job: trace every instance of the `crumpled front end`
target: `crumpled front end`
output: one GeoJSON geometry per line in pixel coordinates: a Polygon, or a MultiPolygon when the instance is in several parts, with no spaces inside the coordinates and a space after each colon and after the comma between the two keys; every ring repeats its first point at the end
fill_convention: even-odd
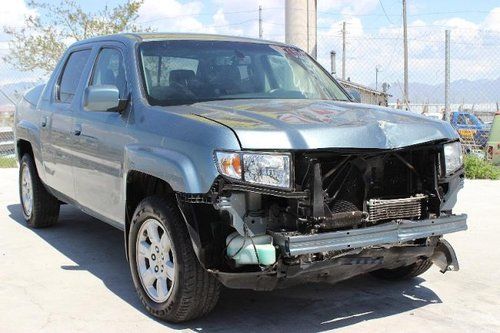
{"type": "Polygon", "coordinates": [[[210,193],[202,196],[179,196],[180,207],[187,219],[198,218],[199,243],[194,246],[202,263],[226,286],[236,288],[269,289],[304,281],[337,281],[371,271],[407,266],[422,260],[432,260],[442,272],[459,269],[453,247],[443,239],[443,235],[467,229],[465,214],[457,215],[452,213],[458,191],[463,185],[463,171],[460,167],[450,172],[445,164],[449,163],[444,155],[444,140],[398,149],[336,149],[292,151],[291,189],[280,189],[220,178],[210,193]],[[203,217],[210,217],[210,221],[203,223],[203,217]]]}

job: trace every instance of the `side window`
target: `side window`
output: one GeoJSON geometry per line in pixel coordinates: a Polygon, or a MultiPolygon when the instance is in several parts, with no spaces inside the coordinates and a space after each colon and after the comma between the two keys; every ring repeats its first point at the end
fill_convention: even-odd
{"type": "Polygon", "coordinates": [[[145,71],[147,81],[149,88],[158,87],[168,87],[174,79],[169,78],[172,71],[180,71],[189,72],[196,75],[199,60],[187,58],[169,57],[147,56],[143,56],[143,64],[145,71]]]}
{"type": "Polygon", "coordinates": [[[199,60],[185,57],[148,56],[143,56],[143,67],[148,95],[159,100],[165,100],[168,96],[179,95],[178,91],[181,90],[185,92],[187,88],[192,88],[196,86],[199,60]]]}
{"type": "Polygon", "coordinates": [[[59,80],[58,89],[56,99],[63,103],[71,103],[75,94],[85,66],[89,58],[91,52],[90,48],[85,50],[77,51],[70,54],[68,59],[65,64],[63,72],[59,80]]]}
{"type": "Polygon", "coordinates": [[[120,98],[124,98],[126,93],[126,78],[123,58],[121,53],[119,50],[111,48],[103,48],[98,55],[94,69],[90,85],[115,85],[118,89],[120,98]]]}

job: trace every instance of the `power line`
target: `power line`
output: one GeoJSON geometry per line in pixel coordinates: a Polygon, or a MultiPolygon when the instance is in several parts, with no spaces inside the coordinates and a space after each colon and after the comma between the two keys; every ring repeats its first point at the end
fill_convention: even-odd
{"type": "Polygon", "coordinates": [[[390,24],[394,24],[389,17],[386,12],[384,7],[382,3],[382,0],[379,0],[379,3],[386,18],[390,24]]]}
{"type": "MultiPolygon", "coordinates": [[[[208,16],[212,16],[216,14],[216,12],[212,12],[210,13],[196,13],[179,15],[169,16],[168,15],[164,16],[159,16],[153,19],[142,21],[138,20],[137,23],[141,24],[154,22],[166,19],[174,19],[186,17],[191,17],[208,16]]],[[[225,15],[230,14],[254,13],[257,11],[255,10],[247,10],[243,11],[238,11],[224,12],[225,15]]]]}
{"type": "MultiPolygon", "coordinates": [[[[383,10],[384,14],[350,14],[326,12],[321,11],[317,11],[318,14],[322,14],[328,16],[351,17],[386,17],[391,24],[394,24],[388,17],[399,17],[399,14],[387,14],[382,4],[381,0],[379,1],[383,10]]],[[[471,10],[466,11],[453,11],[433,12],[413,14],[406,15],[409,17],[430,16],[435,15],[460,14],[470,14],[474,13],[481,14],[488,14],[490,11],[471,10]]],[[[149,23],[154,22],[165,19],[174,19],[186,17],[212,16],[216,14],[216,12],[212,12],[208,13],[206,12],[204,13],[196,13],[179,15],[169,16],[159,16],[153,19],[142,21],[138,20],[137,23],[149,23]]],[[[258,10],[243,10],[241,11],[236,11],[224,12],[224,14],[233,14],[254,13],[258,10]]],[[[284,7],[272,7],[268,8],[262,8],[262,11],[279,10],[284,10],[284,7]]],[[[293,10],[301,11],[306,10],[299,8],[294,8],[293,10]]]]}

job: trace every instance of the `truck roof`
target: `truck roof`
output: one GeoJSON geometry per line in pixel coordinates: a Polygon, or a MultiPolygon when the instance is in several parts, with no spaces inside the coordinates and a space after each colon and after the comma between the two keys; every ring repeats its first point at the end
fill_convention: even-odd
{"type": "Polygon", "coordinates": [[[280,42],[252,38],[213,34],[189,33],[173,33],[153,32],[151,33],[122,33],[95,37],[76,42],[73,46],[94,42],[111,41],[118,41],[126,43],[135,43],[145,41],[177,40],[191,40],[214,41],[226,41],[241,42],[265,44],[288,45],[280,42]]]}

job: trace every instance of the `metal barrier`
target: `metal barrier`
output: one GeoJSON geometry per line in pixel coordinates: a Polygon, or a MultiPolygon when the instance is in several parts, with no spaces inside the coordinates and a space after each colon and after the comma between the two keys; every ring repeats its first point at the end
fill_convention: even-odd
{"type": "Polygon", "coordinates": [[[8,127],[0,127],[0,156],[5,156],[14,155],[15,151],[14,146],[14,134],[12,128],[8,127]]]}

